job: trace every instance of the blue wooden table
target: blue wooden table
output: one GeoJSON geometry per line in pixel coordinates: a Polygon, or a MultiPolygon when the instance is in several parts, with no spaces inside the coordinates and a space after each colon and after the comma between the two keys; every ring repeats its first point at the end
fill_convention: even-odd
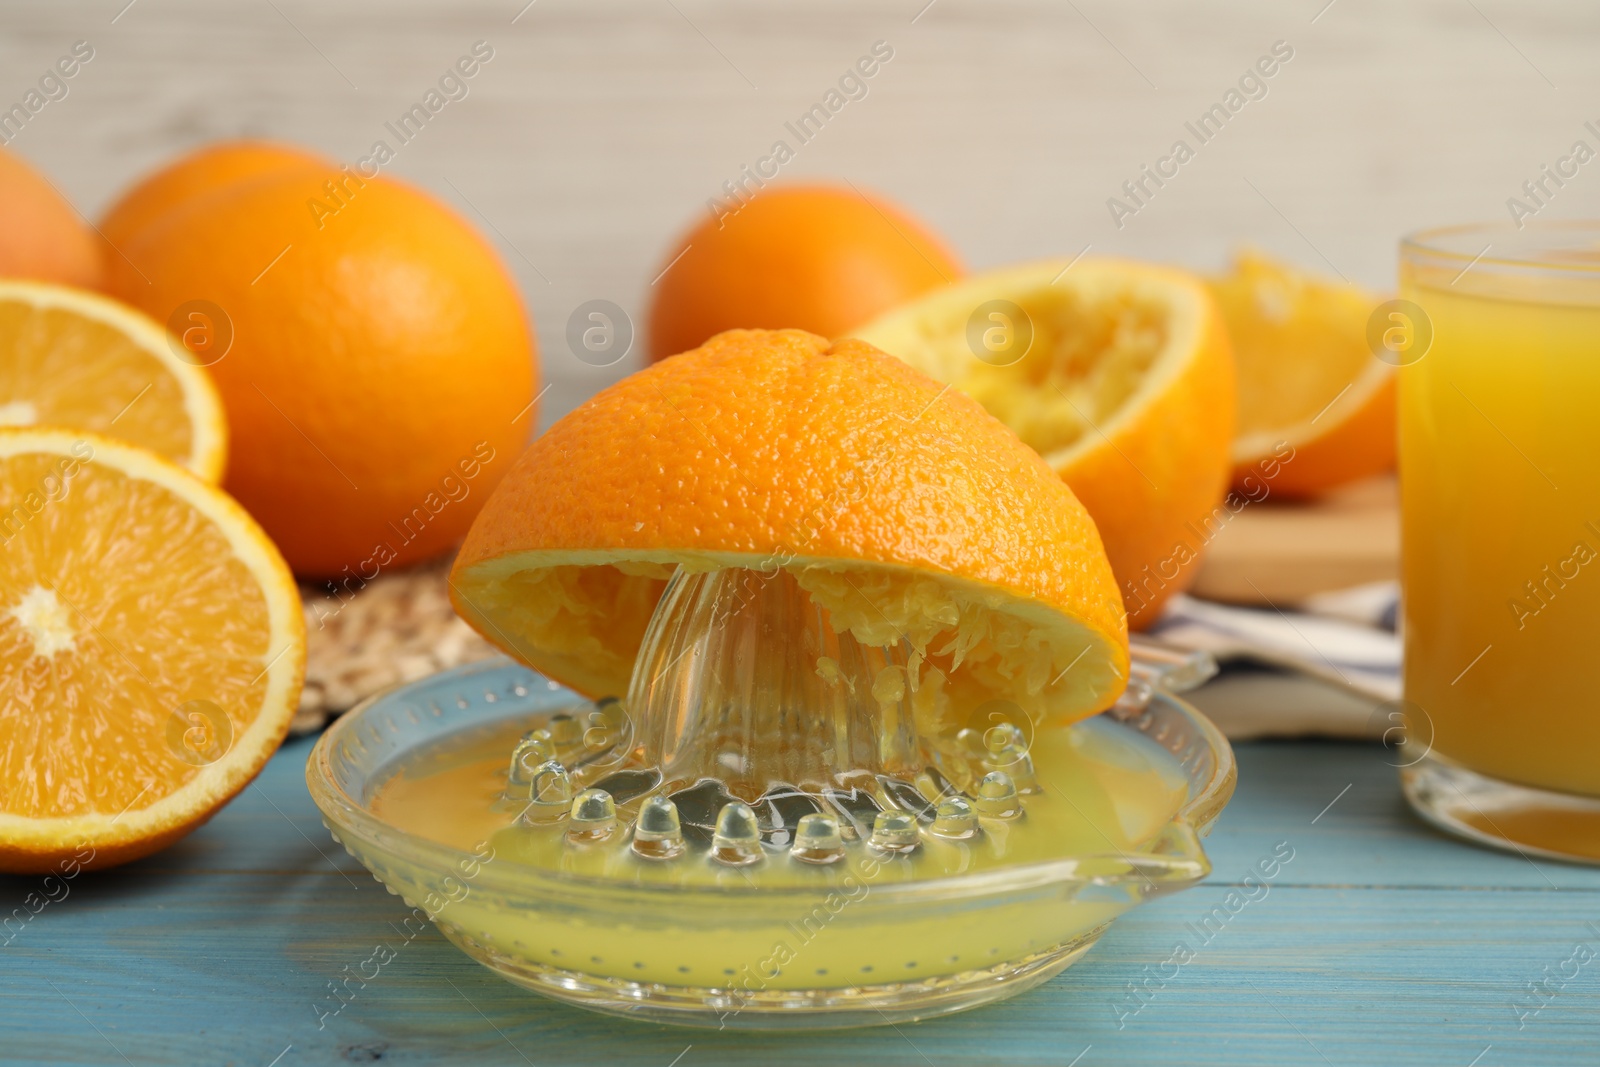
{"type": "MultiPolygon", "coordinates": [[[[1405,809],[1384,748],[1342,743],[1252,743],[1239,746],[1240,788],[1208,842],[1217,869],[1209,883],[1137,910],[1117,924],[1082,962],[1039,989],[996,1006],[917,1025],[811,1035],[765,1036],[676,1029],[594,1015],[525,993],[471,962],[431,929],[407,941],[398,923],[408,910],[332,842],[302,784],[309,739],[287,744],[255,784],[206,827],[169,851],[128,867],[50,887],[52,900],[26,923],[13,922],[0,949],[0,1062],[13,1063],[302,1065],[360,1062],[709,1067],[716,1064],[1071,1064],[1556,1065],[1600,1063],[1600,871],[1532,861],[1457,844],[1421,826],[1405,809]],[[396,954],[338,1013],[329,987],[360,967],[382,943],[396,954]],[[1271,882],[1245,881],[1260,859],[1293,853],[1271,882]]],[[[0,879],[0,918],[40,890],[41,878],[0,879]]]]}

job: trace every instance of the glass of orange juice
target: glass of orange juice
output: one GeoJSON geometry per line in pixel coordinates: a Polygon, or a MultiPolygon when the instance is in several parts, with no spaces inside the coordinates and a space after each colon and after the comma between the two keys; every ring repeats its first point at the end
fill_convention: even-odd
{"type": "Polygon", "coordinates": [[[1382,307],[1373,332],[1398,368],[1405,710],[1409,755],[1401,779],[1407,799],[1426,820],[1471,839],[1532,855],[1600,863],[1600,222],[1536,223],[1452,227],[1415,234],[1401,244],[1401,300],[1382,307]]]}

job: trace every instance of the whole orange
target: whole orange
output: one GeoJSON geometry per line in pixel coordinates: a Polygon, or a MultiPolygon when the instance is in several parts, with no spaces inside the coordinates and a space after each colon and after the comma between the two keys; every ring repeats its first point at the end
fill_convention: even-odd
{"type": "Polygon", "coordinates": [[[117,249],[135,239],[142,230],[177,208],[184,207],[197,198],[235,184],[292,169],[331,166],[325,158],[297,146],[257,140],[240,140],[211,143],[150,173],[131,186],[103,215],[97,229],[117,249]]]}
{"type": "Polygon", "coordinates": [[[799,186],[762,190],[734,212],[708,218],[674,246],[653,289],[649,327],[651,358],[658,359],[692,349],[716,334],[731,328],[799,328],[827,337],[839,336],[902,301],[962,276],[962,268],[940,240],[898,207],[848,188],[799,186]]]}
{"type": "Polygon", "coordinates": [[[99,283],[100,259],[92,232],[71,206],[41,174],[17,156],[0,149],[0,277],[16,277],[88,288],[99,283]]]}
{"type": "Polygon", "coordinates": [[[391,566],[428,558],[458,542],[490,489],[520,451],[535,420],[536,347],[515,284],[495,253],[471,226],[434,198],[402,182],[329,168],[291,170],[230,186],[167,213],[136,236],[108,268],[110,291],[164,322],[197,312],[219,333],[209,367],[225,404],[233,443],[224,484],[262,524],[299,575],[362,581],[391,566]]]}

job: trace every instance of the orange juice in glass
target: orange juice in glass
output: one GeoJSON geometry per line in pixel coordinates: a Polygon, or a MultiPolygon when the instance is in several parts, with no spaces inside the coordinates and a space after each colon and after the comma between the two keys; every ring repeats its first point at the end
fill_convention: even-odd
{"type": "Polygon", "coordinates": [[[1399,378],[1404,674],[1410,755],[1401,777],[1408,800],[1424,818],[1464,837],[1533,854],[1600,863],[1600,222],[1452,227],[1413,235],[1402,244],[1401,303],[1388,311],[1399,378]]]}

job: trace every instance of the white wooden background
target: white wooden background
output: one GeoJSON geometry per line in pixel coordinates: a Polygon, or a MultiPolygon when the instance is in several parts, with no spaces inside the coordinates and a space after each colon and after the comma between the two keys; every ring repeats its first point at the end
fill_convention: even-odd
{"type": "MultiPolygon", "coordinates": [[[[11,142],[93,217],[125,182],[171,155],[213,138],[253,134],[301,141],[344,160],[354,161],[477,40],[489,41],[495,57],[396,159],[391,172],[422,184],[482,221],[517,274],[538,327],[549,382],[544,424],[637,360],[598,370],[567,351],[564,322],[581,301],[608,297],[638,316],[669,241],[700,215],[722,182],[759,156],[877,40],[888,41],[895,57],[785,170],[784,177],[837,176],[896,197],[943,232],[975,268],[1083,249],[1215,266],[1242,240],[1379,287],[1391,284],[1398,235],[1423,225],[1506,216],[1505,200],[1581,137],[1600,147],[1582,124],[1600,117],[1600,7],[1589,0],[1520,4],[1509,0],[1170,0],[1121,4],[1110,0],[809,0],[803,3],[661,0],[620,3],[568,0],[318,2],[303,0],[96,0],[45,4],[0,3],[0,105],[10,106],[78,39],[91,42],[96,56],[11,142]],[[1120,231],[1104,203],[1280,39],[1295,53],[1254,100],[1120,231]]],[[[1546,215],[1600,215],[1600,161],[1561,189],[1546,215]]]]}

